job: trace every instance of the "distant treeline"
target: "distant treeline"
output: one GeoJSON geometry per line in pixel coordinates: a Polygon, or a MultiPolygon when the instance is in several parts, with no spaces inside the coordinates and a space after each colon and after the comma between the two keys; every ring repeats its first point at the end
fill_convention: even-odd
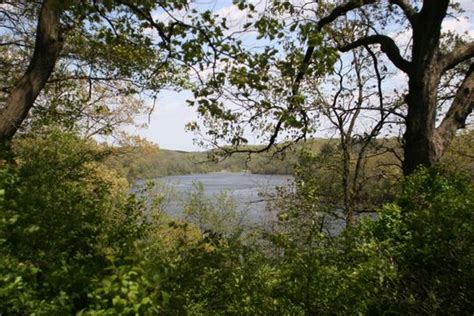
{"type": "MultiPolygon", "coordinates": [[[[162,176],[228,171],[229,172],[240,172],[244,171],[256,174],[293,174],[295,166],[298,162],[303,151],[309,151],[315,155],[319,155],[333,161],[335,166],[341,158],[340,144],[337,139],[329,139],[317,138],[308,140],[307,142],[294,145],[282,152],[276,153],[276,148],[272,151],[252,154],[244,153],[236,153],[229,156],[216,158],[216,152],[211,151],[199,152],[191,152],[162,149],[152,144],[114,148],[113,153],[106,161],[107,165],[118,171],[131,182],[140,179],[150,179],[162,176]]],[[[473,132],[468,132],[456,137],[450,150],[443,159],[445,165],[458,169],[474,170],[469,152],[473,143],[473,132]]],[[[401,149],[396,139],[377,139],[371,147],[368,166],[370,170],[383,165],[389,165],[396,169],[400,164],[393,152],[400,153],[401,149]]],[[[252,146],[255,151],[260,146],[252,146]]]]}
{"type": "Polygon", "coordinates": [[[225,171],[234,172],[246,171],[258,174],[291,174],[300,152],[304,148],[308,148],[312,151],[319,153],[324,146],[336,145],[335,141],[327,139],[314,139],[303,145],[296,145],[281,153],[269,152],[256,154],[236,153],[226,157],[213,158],[213,152],[208,151],[204,152],[191,152],[160,149],[151,145],[146,146],[124,147],[117,149],[117,154],[113,155],[108,161],[109,166],[121,171],[131,182],[139,178],[148,179],[163,176],[197,173],[204,173],[225,171]]]}

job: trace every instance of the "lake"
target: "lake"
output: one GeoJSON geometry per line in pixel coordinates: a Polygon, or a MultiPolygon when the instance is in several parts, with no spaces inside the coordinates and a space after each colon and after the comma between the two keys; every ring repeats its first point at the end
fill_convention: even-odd
{"type": "Polygon", "coordinates": [[[155,179],[157,184],[158,190],[171,191],[173,196],[165,206],[165,211],[169,214],[178,217],[182,217],[183,201],[187,193],[194,191],[196,183],[201,183],[207,196],[212,196],[224,191],[235,200],[238,213],[243,217],[243,222],[249,225],[258,224],[263,224],[273,216],[265,211],[265,202],[262,193],[268,193],[274,191],[276,187],[288,184],[292,177],[287,175],[267,175],[246,173],[216,172],[215,173],[199,174],[168,176],[155,179]]]}

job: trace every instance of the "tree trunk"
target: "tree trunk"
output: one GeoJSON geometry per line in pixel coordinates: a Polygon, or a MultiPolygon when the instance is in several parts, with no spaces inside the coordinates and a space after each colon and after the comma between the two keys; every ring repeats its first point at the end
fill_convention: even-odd
{"type": "Polygon", "coordinates": [[[435,142],[435,128],[436,120],[437,98],[436,94],[437,90],[438,78],[430,77],[425,77],[418,80],[410,78],[409,85],[409,93],[406,99],[408,110],[406,121],[406,129],[404,137],[404,156],[403,169],[405,176],[411,173],[420,165],[429,167],[434,165],[440,159],[435,142]]]}
{"type": "Polygon", "coordinates": [[[446,15],[449,1],[445,0],[425,1],[422,9],[413,25],[413,37],[412,60],[410,68],[407,73],[409,77],[408,92],[406,99],[408,110],[406,121],[403,170],[405,175],[409,175],[420,165],[429,167],[434,165],[440,158],[440,153],[437,149],[436,142],[436,115],[438,102],[437,97],[437,91],[442,72],[439,63],[439,43],[441,32],[441,24],[446,15]]]}
{"type": "Polygon", "coordinates": [[[347,140],[345,136],[340,136],[344,138],[341,143],[343,152],[342,155],[343,163],[342,178],[342,182],[344,198],[344,208],[346,219],[346,227],[352,227],[356,226],[357,222],[356,215],[354,211],[353,194],[353,188],[351,187],[350,176],[350,164],[351,156],[350,152],[351,144],[347,144],[352,140],[347,140]]]}
{"type": "Polygon", "coordinates": [[[61,10],[56,0],[45,0],[42,5],[38,21],[34,52],[27,70],[12,90],[7,100],[5,105],[0,111],[0,141],[3,145],[14,135],[28,114],[41,90],[43,89],[53,70],[59,54],[62,48],[62,41],[60,27],[60,18],[61,10]]]}

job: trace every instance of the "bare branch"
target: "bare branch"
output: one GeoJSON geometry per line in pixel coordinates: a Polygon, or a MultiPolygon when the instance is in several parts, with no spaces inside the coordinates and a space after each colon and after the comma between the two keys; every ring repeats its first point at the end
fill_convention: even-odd
{"type": "Polygon", "coordinates": [[[332,22],[338,18],[339,17],[344,15],[348,12],[366,5],[375,3],[377,1],[375,0],[352,0],[333,9],[329,15],[323,18],[318,22],[317,26],[318,30],[320,30],[326,25],[332,22]]]}
{"type": "Polygon", "coordinates": [[[344,46],[338,48],[342,52],[346,52],[350,50],[361,46],[365,46],[375,44],[380,44],[382,50],[392,62],[395,66],[406,73],[408,73],[410,69],[411,64],[401,56],[400,51],[398,47],[393,40],[393,39],[385,35],[369,35],[371,36],[364,37],[344,46]]]}
{"type": "Polygon", "coordinates": [[[8,46],[13,45],[23,47],[27,47],[27,45],[23,44],[21,40],[20,42],[18,39],[18,41],[2,42],[1,41],[0,46],[8,46]]]}

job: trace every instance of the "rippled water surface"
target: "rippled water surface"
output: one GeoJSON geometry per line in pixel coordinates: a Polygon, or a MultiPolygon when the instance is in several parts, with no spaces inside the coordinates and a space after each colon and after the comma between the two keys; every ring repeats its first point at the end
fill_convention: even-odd
{"type": "Polygon", "coordinates": [[[237,207],[237,211],[245,217],[247,222],[252,223],[257,223],[265,221],[269,215],[265,210],[265,202],[262,193],[268,193],[274,191],[277,186],[281,186],[289,183],[291,177],[284,175],[266,175],[243,173],[217,172],[219,173],[198,174],[171,176],[157,178],[158,188],[163,185],[172,189],[177,196],[170,201],[166,207],[167,212],[178,217],[182,215],[183,198],[190,192],[195,191],[195,184],[202,183],[206,195],[211,196],[221,192],[227,192],[236,201],[237,207]]]}

